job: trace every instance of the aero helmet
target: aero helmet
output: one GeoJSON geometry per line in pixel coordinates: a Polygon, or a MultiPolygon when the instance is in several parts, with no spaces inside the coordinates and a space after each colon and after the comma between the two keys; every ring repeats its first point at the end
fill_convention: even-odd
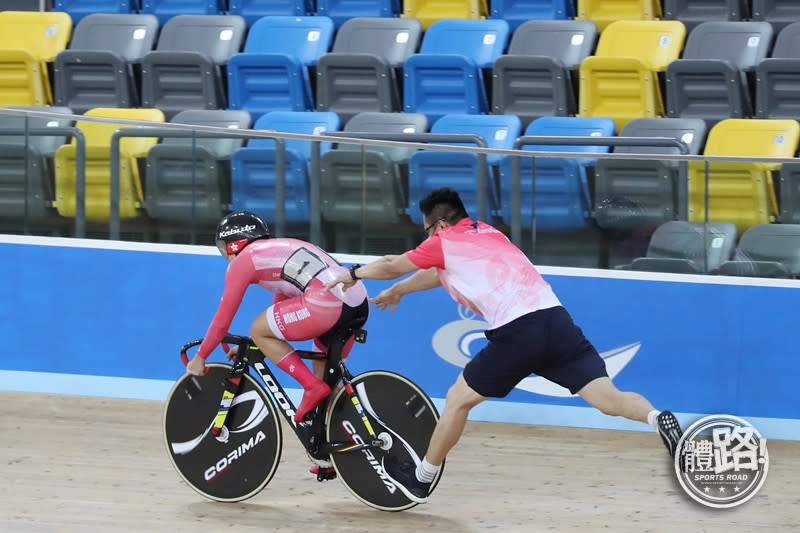
{"type": "Polygon", "coordinates": [[[256,240],[270,237],[269,228],[262,218],[253,213],[245,211],[237,211],[227,215],[219,222],[216,233],[216,243],[218,248],[223,256],[232,255],[238,255],[247,245],[256,240]]]}

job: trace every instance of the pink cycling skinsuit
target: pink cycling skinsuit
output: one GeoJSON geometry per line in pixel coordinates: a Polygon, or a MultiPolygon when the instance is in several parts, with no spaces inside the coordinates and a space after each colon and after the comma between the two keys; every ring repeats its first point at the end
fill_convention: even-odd
{"type": "MultiPolygon", "coordinates": [[[[273,238],[253,241],[230,262],[226,275],[224,292],[216,313],[201,344],[197,355],[205,359],[221,341],[228,330],[249,285],[256,284],[275,294],[273,303],[266,311],[266,319],[275,337],[288,341],[314,339],[319,349],[326,349],[317,338],[329,331],[339,319],[344,305],[355,307],[367,300],[367,292],[362,282],[357,283],[345,292],[340,285],[328,291],[323,290],[326,283],[348,270],[320,248],[305,241],[288,238],[273,238]]],[[[348,343],[341,356],[346,357],[353,343],[348,343]]]]}

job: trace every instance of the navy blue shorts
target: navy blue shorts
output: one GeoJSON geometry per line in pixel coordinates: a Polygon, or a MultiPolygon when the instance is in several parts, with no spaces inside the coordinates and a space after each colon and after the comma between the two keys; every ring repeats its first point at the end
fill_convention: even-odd
{"type": "Polygon", "coordinates": [[[595,378],[608,376],[604,362],[593,345],[586,338],[564,307],[557,306],[524,315],[502,326],[485,332],[489,343],[464,367],[463,374],[466,383],[479,394],[489,397],[505,397],[523,379],[532,373],[541,376],[566,388],[574,394],[595,378]]]}

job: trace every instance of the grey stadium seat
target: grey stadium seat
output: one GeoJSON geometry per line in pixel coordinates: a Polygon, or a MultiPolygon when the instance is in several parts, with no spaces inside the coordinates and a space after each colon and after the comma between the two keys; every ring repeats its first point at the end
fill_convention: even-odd
{"type": "Polygon", "coordinates": [[[73,33],[69,49],[58,53],[54,63],[54,89],[56,105],[69,107],[79,114],[96,107],[137,107],[139,103],[136,70],[145,54],[152,50],[158,33],[158,20],[154,15],[120,14],[91,14],[81,19],[73,33]]]}
{"type": "Polygon", "coordinates": [[[674,60],[668,66],[666,72],[666,93],[667,117],[703,118],[711,125],[725,118],[753,117],[753,110],[749,77],[761,60],[765,58],[772,44],[773,30],[769,23],[748,21],[717,21],[701,23],[689,33],[681,59],[674,60]]]}
{"type": "MultiPolygon", "coordinates": [[[[190,138],[165,136],[161,143],[152,147],[147,154],[145,208],[149,216],[157,221],[164,228],[195,225],[207,228],[214,225],[228,210],[230,191],[230,175],[229,160],[233,152],[244,144],[245,137],[190,138]]],[[[239,110],[186,110],[174,115],[170,122],[175,123],[238,129],[250,128],[251,118],[248,112],[239,110]]]]}
{"type": "Polygon", "coordinates": [[[795,278],[800,277],[800,225],[794,224],[760,224],[751,227],[743,233],[732,260],[722,263],[716,273],[722,275],[779,278],[795,278]]]}
{"type": "Polygon", "coordinates": [[[761,118],[787,118],[796,119],[800,118],[800,21],[784,27],[777,37],[770,57],[762,60],[756,68],[756,117],[761,118]]]}
{"type": "Polygon", "coordinates": [[[779,173],[779,187],[780,209],[778,221],[784,224],[800,224],[800,162],[782,163],[779,173]]]}
{"type": "Polygon", "coordinates": [[[794,22],[800,21],[800,3],[796,0],[752,0],[752,20],[765,21],[771,23],[776,32],[780,32],[786,26],[794,22]]]}
{"type": "MultiPolygon", "coordinates": [[[[366,233],[365,239],[369,240],[376,232],[384,236],[394,233],[403,245],[410,246],[414,244],[409,238],[410,221],[405,213],[408,205],[408,188],[406,167],[405,163],[413,150],[393,147],[365,146],[362,152],[362,145],[339,143],[337,149],[327,151],[321,158],[321,179],[322,219],[337,231],[335,235],[337,249],[359,251],[352,243],[360,240],[362,233],[366,233]]],[[[345,126],[344,131],[357,137],[358,133],[381,133],[388,134],[425,133],[428,129],[428,122],[425,114],[364,112],[356,115],[345,126]]]]}
{"type": "Polygon", "coordinates": [[[531,20],[522,24],[513,34],[506,54],[495,59],[492,71],[492,112],[496,114],[515,114],[519,116],[524,126],[540,116],[569,116],[577,113],[577,70],[583,60],[593,53],[598,35],[597,25],[591,20],[531,20]]]}
{"type": "Polygon", "coordinates": [[[679,273],[708,273],[714,271],[722,264],[730,259],[736,243],[737,231],[735,224],[718,222],[705,224],[700,222],[670,221],[659,226],[653,234],[647,249],[646,256],[634,259],[629,268],[632,270],[679,273]]]}
{"type": "MultiPolygon", "coordinates": [[[[672,220],[687,220],[687,184],[686,163],[667,159],[650,160],[615,159],[600,159],[596,162],[594,191],[595,205],[594,216],[600,228],[630,231],[649,225],[658,224],[672,220]]],[[[635,137],[674,138],[688,144],[689,154],[695,155],[701,153],[708,129],[703,119],[657,118],[640,118],[630,121],[620,132],[618,137],[635,137]]],[[[681,152],[677,147],[659,147],[615,146],[613,152],[619,154],[654,154],[677,155],[681,152]]]]}
{"type": "Polygon", "coordinates": [[[402,66],[407,57],[416,52],[422,37],[422,27],[418,19],[410,18],[356,17],[345,22],[337,32],[331,52],[321,56],[316,67],[316,110],[337,112],[344,124],[357,113],[365,111],[392,112],[402,111],[399,77],[402,66]]]}
{"type": "Polygon", "coordinates": [[[145,55],[142,64],[142,107],[160,108],[168,119],[181,110],[192,109],[224,109],[227,105],[223,73],[225,64],[232,55],[240,50],[246,31],[245,19],[237,15],[178,15],[169,19],[162,28],[155,50],[145,55]]]}
{"type": "MultiPolygon", "coordinates": [[[[25,137],[26,121],[28,129],[40,129],[50,127],[68,127],[74,125],[71,119],[28,117],[14,115],[0,114],[0,128],[15,130],[18,134],[0,136],[0,219],[21,221],[24,217],[31,221],[38,221],[57,217],[55,210],[50,204],[54,199],[53,171],[52,161],[56,150],[68,140],[63,136],[37,136],[25,137]]],[[[71,114],[71,109],[52,106],[39,108],[35,107],[18,108],[65,114],[71,114]]]]}
{"type": "Polygon", "coordinates": [[[678,20],[683,22],[689,32],[701,22],[712,21],[735,21],[746,20],[750,18],[750,8],[748,0],[663,0],[663,20],[678,20]]]}

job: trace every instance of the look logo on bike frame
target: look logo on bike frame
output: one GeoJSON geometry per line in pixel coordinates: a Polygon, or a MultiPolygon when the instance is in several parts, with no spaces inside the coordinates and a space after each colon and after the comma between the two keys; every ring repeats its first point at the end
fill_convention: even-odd
{"type": "MultiPolygon", "coordinates": [[[[352,377],[341,356],[344,344],[352,337],[363,344],[367,333],[360,328],[364,321],[358,319],[333,330],[327,355],[308,351],[298,352],[305,359],[325,359],[325,382],[333,389],[339,384],[344,386],[315,409],[307,422],[294,422],[295,406],[267,364],[263,355],[248,337],[227,334],[223,343],[239,345],[235,364],[210,363],[204,376],[183,375],[168,394],[163,422],[165,442],[170,459],[181,477],[198,493],[212,500],[226,502],[240,501],[258,494],[269,482],[277,471],[283,443],[279,412],[294,431],[312,460],[319,464],[331,463],[338,477],[355,497],[371,507],[387,511],[401,511],[417,505],[396,488],[383,471],[380,460],[388,452],[419,464],[423,456],[439,415],[431,399],[412,381],[392,371],[373,370],[352,377]]],[[[202,339],[187,344],[180,350],[184,363],[188,362],[187,350],[200,344],[202,339]]],[[[320,468],[317,480],[322,481],[327,478],[320,468]]],[[[431,488],[438,483],[441,468],[431,488]]]]}

